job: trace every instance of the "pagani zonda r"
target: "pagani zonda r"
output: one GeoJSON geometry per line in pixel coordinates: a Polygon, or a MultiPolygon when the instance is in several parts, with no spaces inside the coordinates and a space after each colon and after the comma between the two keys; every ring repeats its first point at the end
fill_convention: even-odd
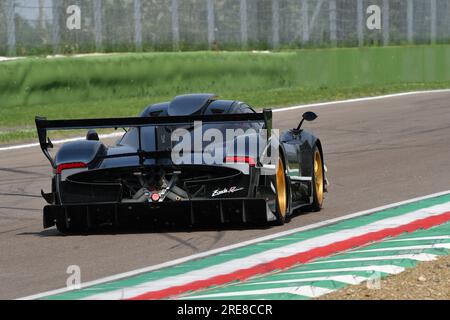
{"type": "Polygon", "coordinates": [[[74,120],[50,120],[36,116],[36,124],[41,148],[53,167],[52,191],[41,195],[49,204],[44,209],[44,228],[55,226],[63,233],[84,232],[103,226],[129,227],[133,226],[174,225],[201,226],[215,224],[245,224],[274,222],[282,225],[296,209],[319,211],[322,206],[327,184],[321,141],[311,133],[300,128],[304,121],[313,121],[317,116],[311,112],[305,113],[298,127],[278,135],[272,132],[272,111],[268,109],[259,114],[243,102],[219,100],[212,94],[196,94],[176,97],[173,101],[147,107],[139,117],[131,118],[88,119],[74,120]],[[68,130],[73,129],[89,129],[85,140],[65,143],[59,149],[54,157],[49,152],[53,145],[47,135],[49,130],[68,130]],[[126,132],[112,147],[102,142],[94,128],[123,128],[126,132]],[[189,146],[191,141],[194,145],[193,149],[182,149],[181,145],[189,146]],[[238,134],[228,136],[228,131],[234,129],[238,134]],[[245,141],[244,146],[235,145],[238,140],[245,141]],[[200,135],[202,139],[200,145],[195,141],[200,135]],[[174,153],[180,158],[174,161],[174,153]],[[219,139],[222,133],[226,139],[219,139]],[[211,161],[212,157],[221,161],[211,161]]]}

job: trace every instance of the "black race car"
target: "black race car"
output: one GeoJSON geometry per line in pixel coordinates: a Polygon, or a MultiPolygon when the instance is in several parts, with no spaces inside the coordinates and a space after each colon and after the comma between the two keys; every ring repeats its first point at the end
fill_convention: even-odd
{"type": "Polygon", "coordinates": [[[194,94],[175,97],[174,101],[148,106],[139,117],[131,118],[85,119],[73,120],[50,120],[36,116],[36,124],[41,148],[53,167],[52,191],[41,195],[49,204],[44,209],[44,228],[55,226],[63,233],[86,232],[104,226],[126,227],[166,225],[203,226],[221,224],[258,224],[272,222],[283,225],[295,209],[320,211],[327,187],[321,141],[311,133],[301,129],[303,121],[313,121],[317,116],[312,112],[305,113],[298,127],[280,134],[272,129],[272,111],[268,109],[259,114],[244,102],[220,100],[213,94],[194,94]],[[47,134],[49,130],[69,130],[73,129],[89,129],[86,139],[63,144],[53,157],[50,153],[53,145],[47,134]],[[98,133],[94,129],[101,128],[125,129],[124,133],[116,143],[110,146],[100,140],[98,133]]]}

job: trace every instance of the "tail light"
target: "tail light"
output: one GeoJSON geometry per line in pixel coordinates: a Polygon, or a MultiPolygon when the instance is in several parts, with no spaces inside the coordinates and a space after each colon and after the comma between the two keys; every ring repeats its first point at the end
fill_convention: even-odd
{"type": "Polygon", "coordinates": [[[247,156],[232,156],[230,157],[225,157],[224,162],[227,163],[247,163],[250,167],[254,167],[256,166],[256,162],[254,158],[247,156]]]}
{"type": "Polygon", "coordinates": [[[70,163],[62,164],[58,165],[56,172],[57,174],[61,174],[61,172],[68,169],[72,169],[87,168],[87,164],[81,162],[77,162],[75,163],[70,163]]]}

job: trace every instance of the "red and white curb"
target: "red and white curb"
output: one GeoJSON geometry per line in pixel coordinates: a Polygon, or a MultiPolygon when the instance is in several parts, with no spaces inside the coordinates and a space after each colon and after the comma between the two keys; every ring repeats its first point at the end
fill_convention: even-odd
{"type": "MultiPolygon", "coordinates": [[[[81,289],[64,288],[26,297],[21,299],[38,299],[50,297],[76,298],[78,290],[84,291],[85,299],[158,299],[176,296],[188,291],[206,288],[212,285],[220,285],[239,280],[245,280],[256,275],[266,274],[276,270],[289,268],[298,263],[304,264],[313,260],[389,237],[394,237],[404,232],[413,232],[420,229],[442,224],[450,220],[450,190],[430,195],[359,212],[341,217],[286,231],[225,247],[182,258],[157,265],[140,269],[82,284],[81,289]],[[175,276],[159,276],[152,281],[140,280],[139,285],[130,285],[127,279],[158,271],[169,270],[173,267],[178,268],[186,263],[225,253],[231,257],[226,262],[214,264],[210,267],[190,269],[175,276]],[[374,222],[363,225],[344,223],[348,227],[334,229],[334,225],[346,221],[350,221],[381,212],[386,212],[403,206],[409,205],[407,212],[394,215],[381,215],[379,220],[369,219],[374,222]],[[245,257],[230,254],[233,250],[253,245],[265,245],[269,240],[278,243],[275,248],[245,257]],[[313,231],[312,237],[286,245],[280,240],[296,240],[297,234],[313,231]],[[320,236],[313,235],[323,227],[331,227],[326,233],[320,236]],[[109,291],[96,287],[108,284],[109,291]],[[427,203],[418,207],[416,203],[427,203]],[[442,199],[436,202],[437,198],[442,199]]],[[[333,267],[332,272],[343,271],[360,271],[369,270],[392,274],[400,273],[405,269],[386,260],[382,266],[368,261],[369,266],[333,267]]],[[[447,234],[434,234],[416,238],[445,241],[450,238],[447,234]]],[[[420,261],[433,259],[433,255],[408,255],[407,258],[415,258],[420,261]]],[[[401,247],[404,240],[400,239],[389,239],[385,242],[395,242],[395,247],[401,247]]],[[[443,244],[433,247],[446,249],[449,245],[443,244]]],[[[328,272],[323,267],[317,273],[328,272]]],[[[315,270],[309,270],[308,273],[314,276],[315,270]]],[[[302,271],[293,272],[302,275],[302,271]]],[[[406,242],[404,246],[411,246],[406,242]]]]}
{"type": "MultiPolygon", "coordinates": [[[[180,275],[143,283],[137,286],[90,296],[89,300],[130,299],[162,299],[185,292],[234,281],[237,279],[244,280],[256,275],[279,269],[287,268],[297,263],[303,263],[338,252],[346,250],[391,236],[395,236],[405,232],[411,232],[422,228],[441,224],[450,220],[450,202],[414,211],[397,217],[384,219],[364,226],[343,230],[306,240],[239,259],[234,259],[221,264],[193,271],[180,275]]],[[[405,255],[405,258],[411,258],[421,261],[429,261],[435,258],[430,255],[405,255]]],[[[376,258],[360,258],[361,261],[365,260],[369,261],[376,258]]]]}

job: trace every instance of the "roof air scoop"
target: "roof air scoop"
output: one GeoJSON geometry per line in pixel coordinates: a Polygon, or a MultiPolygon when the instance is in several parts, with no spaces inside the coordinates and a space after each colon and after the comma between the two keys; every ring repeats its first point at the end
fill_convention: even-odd
{"type": "Polygon", "coordinates": [[[184,95],[178,96],[169,104],[168,111],[168,116],[183,116],[194,115],[199,113],[213,101],[217,99],[217,96],[214,94],[190,94],[188,95],[184,95]]]}

